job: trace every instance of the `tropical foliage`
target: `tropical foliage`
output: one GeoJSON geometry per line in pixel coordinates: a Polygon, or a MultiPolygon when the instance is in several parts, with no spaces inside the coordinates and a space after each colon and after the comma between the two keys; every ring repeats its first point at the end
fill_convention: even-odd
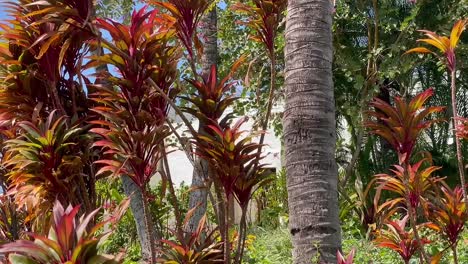
{"type": "MultiPolygon", "coordinates": [[[[2,3],[0,39],[0,263],[132,263],[139,261],[154,263],[292,263],[290,235],[294,230],[288,230],[288,185],[294,184],[283,169],[270,174],[285,152],[281,148],[284,88],[284,68],[290,72],[296,65],[285,65],[283,56],[287,0],[220,1],[206,0],[131,1],[127,0],[21,0],[2,3]],[[177,188],[175,179],[180,179],[178,154],[184,154],[193,165],[200,159],[209,167],[204,179],[208,196],[208,205],[188,206],[188,198],[197,188],[177,188]],[[218,14],[216,26],[219,61],[212,65],[202,65],[206,41],[200,31],[207,13],[215,8],[218,14]],[[190,233],[184,228],[196,209],[207,207],[205,214],[190,233]],[[278,149],[270,143],[273,129],[277,135],[278,149]],[[125,188],[129,181],[135,188],[129,194],[125,188]],[[138,210],[125,210],[131,202],[138,210]],[[200,69],[211,69],[202,75],[200,69]]],[[[327,109],[336,113],[338,188],[345,247],[336,253],[337,263],[366,263],[371,259],[377,263],[396,263],[398,258],[405,263],[463,263],[468,261],[466,250],[468,212],[465,180],[466,142],[468,135],[467,78],[466,7],[458,1],[335,1],[333,30],[334,58],[325,58],[333,63],[335,108],[327,109]],[[430,56],[409,56],[416,53],[430,56]]],[[[297,139],[307,138],[311,132],[304,128],[293,136],[297,139]]],[[[319,252],[322,245],[309,245],[319,252]]],[[[193,172],[183,171],[184,180],[193,172]]]]}

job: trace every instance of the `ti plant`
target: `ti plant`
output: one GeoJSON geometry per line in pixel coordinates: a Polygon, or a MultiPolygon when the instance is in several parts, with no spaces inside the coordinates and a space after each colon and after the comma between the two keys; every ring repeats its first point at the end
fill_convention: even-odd
{"type": "Polygon", "coordinates": [[[174,28],[176,29],[178,38],[185,47],[189,55],[189,60],[193,61],[195,59],[194,46],[200,55],[203,51],[203,47],[196,33],[199,21],[212,2],[212,0],[169,0],[164,2],[155,0],[145,0],[148,2],[161,7],[168,11],[171,15],[170,19],[174,21],[174,28]]]}
{"type": "Polygon", "coordinates": [[[468,220],[468,211],[463,197],[462,188],[458,186],[452,189],[448,185],[444,184],[441,187],[441,194],[439,198],[429,205],[429,218],[432,222],[429,227],[437,231],[448,241],[453,253],[454,263],[458,264],[457,245],[460,238],[460,235],[464,229],[465,225],[468,220]]]}
{"type": "MultiPolygon", "coordinates": [[[[59,264],[63,263],[72,264],[106,264],[119,263],[119,261],[112,256],[102,255],[98,253],[98,244],[106,237],[106,233],[102,233],[98,234],[99,230],[103,227],[106,222],[102,222],[92,227],[91,222],[100,210],[98,209],[77,219],[77,215],[81,206],[72,207],[70,204],[65,210],[60,202],[56,201],[54,205],[53,212],[52,224],[47,237],[33,232],[29,234],[33,240],[19,240],[0,246],[0,253],[7,254],[10,263],[15,264],[59,264]]],[[[117,219],[110,219],[113,221],[117,219]]]]}
{"type": "Polygon", "coordinates": [[[408,264],[412,256],[422,249],[420,245],[431,243],[425,238],[420,239],[421,243],[415,238],[413,230],[406,230],[407,222],[409,218],[409,215],[407,215],[400,220],[393,221],[389,220],[385,223],[386,229],[382,229],[377,232],[376,237],[374,241],[378,246],[388,248],[392,250],[397,252],[401,257],[405,264],[408,264]]]}
{"type": "Polygon", "coordinates": [[[251,35],[251,39],[252,39],[263,44],[267,50],[270,57],[273,57],[275,53],[275,39],[277,35],[278,27],[283,17],[283,13],[285,10],[287,4],[287,0],[253,0],[253,5],[247,4],[240,2],[236,3],[232,8],[234,10],[247,15],[246,21],[239,21],[240,24],[245,25],[255,31],[255,34],[251,35]]]}
{"type": "Polygon", "coordinates": [[[172,86],[177,73],[177,63],[180,53],[178,48],[174,44],[173,37],[175,33],[171,28],[168,20],[156,10],[146,12],[146,7],[132,13],[130,25],[125,25],[112,21],[98,19],[97,26],[109,32],[112,38],[113,43],[104,43],[104,47],[111,52],[100,56],[93,56],[88,66],[111,65],[115,67],[120,76],[116,77],[107,72],[102,72],[99,77],[99,84],[90,86],[95,90],[91,96],[96,105],[92,110],[99,115],[101,119],[90,121],[95,127],[91,130],[102,138],[93,144],[97,147],[104,149],[104,156],[95,163],[102,165],[97,175],[127,176],[141,189],[143,196],[145,224],[147,230],[146,234],[151,248],[151,263],[156,263],[156,254],[154,246],[154,237],[151,231],[153,226],[148,204],[150,197],[148,189],[149,180],[158,172],[158,165],[165,154],[164,140],[170,135],[169,129],[165,124],[168,111],[168,103],[166,99],[173,100],[178,91],[172,86]],[[154,89],[155,84],[160,91],[154,89]]]}
{"type": "Polygon", "coordinates": [[[357,249],[353,248],[346,257],[342,255],[343,254],[339,251],[337,251],[337,264],[353,264],[353,261],[356,250],[357,249]]]}
{"type": "MultiPolygon", "coordinates": [[[[377,205],[382,190],[387,190],[396,194],[396,198],[387,201],[379,206],[379,210],[386,208],[394,209],[398,205],[406,209],[415,241],[419,250],[421,263],[430,261],[424,250],[424,241],[419,235],[417,220],[418,218],[418,207],[422,207],[427,215],[428,199],[435,196],[436,188],[436,184],[443,180],[432,176],[433,172],[440,168],[433,165],[422,169],[424,159],[412,164],[411,160],[417,140],[420,134],[432,124],[438,120],[429,119],[429,115],[442,111],[443,107],[424,107],[425,102],[433,95],[433,89],[428,89],[414,97],[411,101],[407,102],[399,97],[395,98],[395,107],[379,99],[375,99],[371,104],[377,111],[369,112],[369,116],[376,118],[366,122],[367,127],[371,129],[371,132],[378,135],[387,140],[397,153],[399,160],[399,164],[394,166],[393,175],[383,174],[376,175],[378,187],[374,201],[377,205]]],[[[400,254],[405,261],[409,261],[408,254],[404,255],[400,254]]]]}
{"type": "Polygon", "coordinates": [[[177,232],[173,232],[177,240],[161,240],[166,246],[165,250],[163,250],[162,255],[159,259],[159,263],[170,264],[187,264],[210,263],[223,263],[223,244],[217,240],[215,229],[209,233],[206,226],[206,215],[200,221],[196,230],[193,232],[188,233],[181,236],[177,232]]]}
{"type": "MultiPolygon", "coordinates": [[[[2,194],[0,197],[0,244],[14,241],[18,239],[23,237],[26,230],[26,225],[24,221],[26,215],[25,208],[17,207],[12,196],[2,194]]],[[[5,192],[5,189],[1,190],[5,192]]]]}
{"type": "Polygon", "coordinates": [[[378,98],[374,99],[371,104],[377,111],[369,111],[368,115],[376,120],[368,120],[365,124],[370,130],[374,134],[378,135],[386,140],[398,154],[400,164],[408,163],[410,160],[419,135],[436,121],[428,118],[433,113],[441,112],[444,108],[436,106],[428,107],[424,107],[425,102],[434,94],[433,88],[430,88],[417,95],[409,102],[399,97],[395,97],[395,106],[392,106],[386,102],[378,98]]]}
{"type": "Polygon", "coordinates": [[[9,140],[5,142],[6,153],[2,161],[4,165],[9,171],[6,175],[10,183],[8,193],[10,195],[14,195],[16,204],[20,208],[26,206],[30,212],[27,220],[33,220],[37,224],[44,224],[44,218],[56,199],[64,203],[80,204],[84,202],[84,209],[89,212],[92,210],[92,202],[86,186],[95,180],[83,174],[84,165],[86,161],[86,155],[80,154],[79,142],[84,143],[86,139],[85,129],[69,125],[69,120],[63,116],[57,117],[57,112],[52,112],[46,120],[39,120],[37,125],[28,121],[24,121],[18,124],[22,133],[18,138],[9,140]]]}
{"type": "Polygon", "coordinates": [[[402,166],[398,165],[394,165],[394,169],[391,169],[392,175],[386,174],[378,174],[374,176],[377,178],[378,191],[375,198],[377,202],[381,191],[386,190],[396,194],[398,197],[385,202],[379,206],[379,211],[386,208],[392,209],[398,206],[406,207],[407,203],[411,206],[411,210],[416,210],[421,207],[427,209],[429,197],[434,197],[434,187],[437,183],[442,181],[442,178],[434,177],[431,175],[442,167],[430,166],[426,168],[421,168],[425,160],[424,159],[414,164],[406,164],[402,166]]]}
{"type": "MultiPolygon", "coordinates": [[[[206,135],[198,135],[195,143],[198,147],[197,152],[198,155],[209,162],[214,171],[213,176],[215,185],[221,186],[225,195],[225,215],[229,215],[228,201],[233,197],[237,200],[242,210],[241,223],[236,257],[235,262],[239,264],[242,258],[246,229],[246,221],[245,217],[249,201],[252,199],[252,195],[257,188],[269,180],[263,173],[262,167],[259,163],[263,157],[257,151],[260,144],[251,142],[254,135],[244,136],[240,126],[247,120],[244,118],[239,120],[234,124],[224,128],[217,124],[207,126],[211,132],[206,135]]],[[[225,245],[225,261],[229,261],[228,250],[229,252],[228,233],[227,235],[228,227],[224,230],[225,233],[223,237],[225,245]]]]}
{"type": "Polygon", "coordinates": [[[468,23],[468,19],[461,19],[455,23],[451,31],[450,37],[440,36],[433,32],[426,30],[419,30],[423,32],[427,38],[418,40],[418,42],[422,42],[432,46],[438,50],[438,52],[442,53],[442,56],[438,56],[436,52],[424,47],[419,47],[411,49],[405,53],[430,53],[436,55],[441,61],[445,63],[451,77],[451,98],[454,136],[457,154],[457,159],[459,171],[459,175],[463,193],[466,202],[468,207],[468,199],[466,191],[465,174],[463,160],[462,147],[460,141],[460,135],[456,132],[456,128],[460,126],[459,122],[456,94],[456,81],[457,63],[455,50],[462,34],[468,23]]]}
{"type": "MultiPolygon", "coordinates": [[[[275,44],[275,40],[277,36],[278,28],[283,17],[283,12],[285,11],[287,4],[287,0],[253,0],[253,6],[245,3],[238,3],[233,6],[233,9],[239,12],[247,15],[246,21],[240,21],[239,23],[246,25],[255,31],[255,34],[251,36],[251,38],[263,44],[267,51],[270,61],[270,86],[266,111],[262,116],[261,121],[261,128],[264,132],[268,127],[269,121],[274,101],[276,86],[276,67],[275,44]]],[[[259,141],[260,145],[258,152],[261,152],[261,146],[264,142],[265,134],[263,133],[260,137],[259,141]]]]}

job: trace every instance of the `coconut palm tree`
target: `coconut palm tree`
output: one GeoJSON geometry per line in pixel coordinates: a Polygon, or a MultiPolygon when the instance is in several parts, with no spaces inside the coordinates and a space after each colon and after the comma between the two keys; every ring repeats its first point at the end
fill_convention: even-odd
{"type": "Polygon", "coordinates": [[[332,74],[332,0],[289,0],[287,10],[285,58],[285,93],[286,99],[283,119],[285,152],[285,159],[288,183],[289,209],[290,215],[289,222],[293,245],[293,259],[296,264],[310,263],[314,258],[319,263],[336,263],[336,253],[341,245],[341,235],[338,215],[337,182],[338,178],[335,157],[335,111],[332,74]]]}

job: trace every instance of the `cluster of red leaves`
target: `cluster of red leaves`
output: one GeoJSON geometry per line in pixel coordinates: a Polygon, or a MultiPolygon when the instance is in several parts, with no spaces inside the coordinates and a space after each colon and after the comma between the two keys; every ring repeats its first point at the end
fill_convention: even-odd
{"type": "Polygon", "coordinates": [[[442,194],[439,199],[430,204],[428,217],[432,222],[429,227],[444,235],[449,242],[451,246],[457,244],[460,234],[464,231],[465,224],[468,220],[468,212],[465,201],[464,201],[462,188],[458,186],[452,189],[444,183],[441,188],[442,194]]]}
{"type": "Polygon", "coordinates": [[[221,119],[226,110],[236,99],[234,96],[226,94],[237,84],[231,80],[234,74],[244,60],[242,56],[231,68],[230,72],[222,79],[218,80],[217,70],[215,65],[212,66],[209,75],[202,77],[202,81],[194,79],[185,79],[196,89],[196,93],[190,97],[180,97],[183,99],[191,103],[193,107],[184,107],[183,110],[199,119],[201,123],[206,125],[216,121],[221,127],[225,127],[232,116],[228,114],[223,118],[221,119]]]}
{"type": "MultiPolygon", "coordinates": [[[[434,172],[441,168],[436,166],[424,166],[426,159],[419,160],[414,165],[410,162],[417,140],[420,134],[437,120],[427,119],[430,114],[442,111],[443,107],[424,107],[425,102],[432,96],[433,90],[429,89],[417,95],[409,102],[396,97],[394,107],[383,101],[376,99],[371,103],[378,111],[368,113],[377,119],[366,122],[372,132],[387,140],[397,153],[399,158],[399,165],[394,165],[394,169],[391,169],[392,174],[377,174],[375,180],[371,183],[377,183],[377,191],[374,200],[376,206],[379,202],[381,191],[386,190],[397,195],[396,197],[388,200],[378,206],[378,212],[388,208],[391,212],[385,221],[386,228],[376,232],[375,242],[382,247],[386,247],[398,252],[406,264],[415,253],[422,249],[419,243],[426,244],[431,242],[423,238],[419,242],[416,238],[414,230],[405,231],[405,227],[409,215],[398,221],[387,220],[399,208],[405,208],[416,213],[420,208],[429,222],[419,225],[415,228],[428,227],[437,231],[446,238],[450,245],[456,244],[468,218],[465,202],[463,198],[461,186],[452,190],[441,178],[433,176],[434,172]]],[[[442,251],[432,257],[432,263],[438,263],[442,256],[442,251]]]]}
{"type": "Polygon", "coordinates": [[[207,126],[212,133],[205,135],[199,135],[194,143],[198,146],[197,154],[208,161],[212,166],[216,176],[215,183],[220,184],[223,188],[228,199],[233,195],[238,200],[239,204],[242,208],[246,208],[253,192],[255,187],[260,185],[269,179],[262,176],[262,166],[258,164],[262,158],[261,153],[258,153],[259,144],[251,142],[253,135],[242,136],[246,132],[241,130],[241,125],[247,120],[244,118],[239,120],[233,126],[222,127],[216,124],[207,126]]]}
{"type": "Polygon", "coordinates": [[[427,200],[426,198],[434,196],[434,187],[437,183],[442,181],[442,179],[431,175],[442,167],[430,166],[426,168],[421,168],[425,160],[422,160],[413,165],[409,164],[401,165],[394,165],[394,169],[391,169],[392,175],[386,174],[379,174],[375,175],[377,181],[378,189],[375,200],[378,201],[381,190],[387,190],[398,195],[398,198],[392,199],[383,203],[383,204],[379,206],[379,211],[385,208],[393,208],[398,205],[405,207],[406,205],[406,200],[408,199],[412,208],[417,208],[422,205],[425,208],[427,208],[427,200]]]}
{"type": "MultiPolygon", "coordinates": [[[[84,202],[80,197],[84,194],[88,196],[83,175],[84,164],[87,160],[85,156],[80,157],[80,143],[85,144],[82,138],[85,129],[69,126],[69,120],[63,116],[57,117],[56,112],[52,112],[46,121],[39,120],[37,124],[27,121],[19,122],[21,135],[14,139],[7,140],[5,144],[6,152],[2,162],[8,170],[9,189],[8,194],[14,196],[18,208],[26,207],[30,211],[27,220],[34,220],[40,224],[56,199],[65,202],[77,204],[84,202]]],[[[85,210],[91,210],[89,201],[85,203],[85,210]]]]}
{"type": "Polygon", "coordinates": [[[426,119],[429,115],[442,111],[445,107],[423,107],[427,100],[433,95],[434,91],[430,88],[417,95],[409,102],[399,97],[395,97],[395,107],[378,98],[374,99],[370,104],[378,111],[369,111],[368,116],[376,118],[373,120],[368,120],[365,124],[373,133],[382,137],[394,148],[398,155],[400,164],[407,163],[410,159],[418,138],[422,131],[431,126],[436,120],[426,119]]]}
{"type": "Polygon", "coordinates": [[[121,207],[116,211],[113,217],[107,220],[91,227],[92,219],[98,214],[99,208],[87,215],[84,215],[77,219],[80,206],[71,207],[71,205],[64,209],[60,202],[56,202],[53,208],[53,215],[51,227],[48,236],[32,233],[29,234],[34,241],[26,240],[20,240],[0,246],[0,253],[7,254],[10,262],[15,263],[50,264],[68,263],[72,264],[89,263],[97,263],[108,264],[119,263],[114,257],[98,254],[97,247],[98,243],[106,236],[106,233],[97,234],[98,232],[106,223],[118,221],[128,206],[128,200],[125,200],[121,207]]]}
{"type": "Polygon", "coordinates": [[[206,225],[206,215],[200,221],[195,231],[185,235],[178,234],[177,232],[173,232],[175,236],[176,240],[162,240],[166,247],[158,261],[169,264],[172,263],[185,263],[189,264],[204,263],[223,263],[223,244],[217,240],[216,230],[209,231],[206,225]]]}
{"type": "Polygon", "coordinates": [[[245,3],[236,3],[232,8],[238,12],[246,14],[248,17],[246,21],[239,21],[240,24],[246,25],[255,31],[255,35],[251,36],[251,39],[264,44],[268,51],[268,56],[274,56],[274,50],[275,40],[277,33],[278,27],[283,17],[283,13],[287,4],[287,0],[253,0],[253,6],[245,3]]]}
{"type": "Polygon", "coordinates": [[[169,0],[165,2],[154,0],[146,0],[150,3],[161,7],[167,10],[172,16],[168,19],[174,20],[174,27],[176,30],[179,41],[180,40],[187,50],[191,59],[194,59],[193,45],[200,55],[203,51],[203,48],[199,39],[196,33],[199,21],[212,2],[212,0],[169,0]]]}
{"type": "MultiPolygon", "coordinates": [[[[404,219],[393,221],[388,219],[385,224],[388,229],[382,229],[377,232],[377,237],[374,242],[381,247],[385,247],[395,251],[400,255],[404,262],[404,263],[408,263],[411,258],[420,248],[418,241],[414,238],[414,232],[411,230],[406,231],[406,226],[408,219],[408,215],[403,218],[404,219]]],[[[431,242],[426,239],[422,239],[422,244],[428,244],[431,242]]]]}
{"type": "Polygon", "coordinates": [[[156,10],[146,12],[146,7],[132,14],[130,26],[126,26],[116,22],[98,19],[98,26],[109,32],[113,40],[113,45],[103,45],[111,53],[93,57],[91,62],[86,66],[114,65],[121,77],[112,76],[109,72],[102,72],[100,76],[100,84],[91,86],[96,90],[91,96],[92,100],[98,105],[92,109],[101,116],[102,120],[91,121],[92,124],[99,126],[90,130],[103,138],[93,144],[94,146],[105,148],[105,157],[95,163],[104,165],[97,174],[128,175],[140,188],[144,188],[150,179],[157,171],[157,164],[162,155],[163,144],[164,140],[170,133],[164,123],[167,115],[168,107],[167,101],[147,82],[151,80],[171,99],[175,98],[178,91],[172,87],[177,73],[177,63],[180,53],[178,48],[171,44],[175,33],[171,28],[171,23],[156,10]],[[118,91],[113,87],[118,86],[118,91]]]}

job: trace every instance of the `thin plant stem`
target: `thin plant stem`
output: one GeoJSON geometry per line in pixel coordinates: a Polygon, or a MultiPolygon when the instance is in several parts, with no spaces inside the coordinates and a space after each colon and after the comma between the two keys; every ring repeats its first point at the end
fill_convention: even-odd
{"type": "Polygon", "coordinates": [[[452,248],[453,256],[454,264],[458,264],[457,248],[457,243],[455,243],[451,246],[452,248]]]}
{"type": "Polygon", "coordinates": [[[168,181],[170,196],[171,203],[174,209],[174,212],[176,224],[176,229],[179,236],[179,237],[183,237],[183,233],[181,219],[181,215],[179,205],[177,201],[177,197],[175,192],[169,166],[167,155],[164,144],[162,144],[161,149],[163,155],[164,173],[165,176],[167,181],[168,181]]]}
{"type": "Polygon", "coordinates": [[[229,201],[230,197],[228,196],[227,195],[224,205],[224,224],[225,222],[224,231],[224,263],[226,264],[230,264],[230,250],[229,231],[229,201]]]}
{"type": "Polygon", "coordinates": [[[155,244],[154,237],[152,231],[152,221],[149,208],[147,191],[146,190],[142,190],[143,199],[143,203],[144,219],[146,227],[147,233],[146,231],[147,240],[150,245],[149,244],[150,254],[150,258],[151,264],[156,264],[156,259],[155,244]]]}
{"type": "Polygon", "coordinates": [[[458,163],[460,181],[464,199],[467,207],[468,207],[468,199],[466,191],[465,175],[464,171],[463,158],[460,140],[456,132],[458,121],[457,105],[456,98],[456,70],[455,65],[451,71],[451,98],[452,102],[453,122],[453,133],[456,146],[457,161],[458,163]]]}

